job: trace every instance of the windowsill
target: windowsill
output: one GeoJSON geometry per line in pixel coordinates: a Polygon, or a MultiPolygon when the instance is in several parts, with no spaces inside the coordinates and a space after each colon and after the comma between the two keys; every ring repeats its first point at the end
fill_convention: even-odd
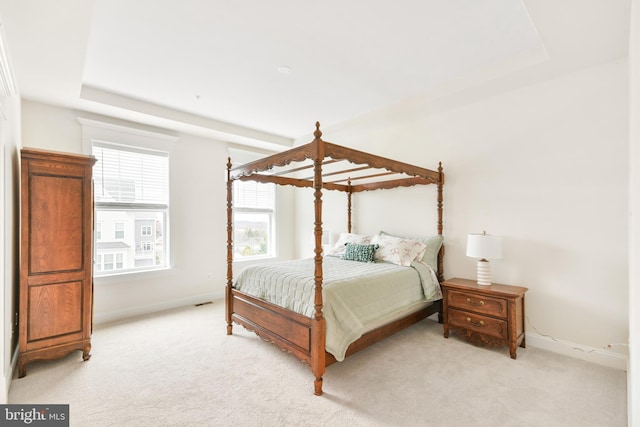
{"type": "Polygon", "coordinates": [[[233,261],[233,265],[239,267],[243,267],[249,265],[260,263],[267,263],[281,260],[276,256],[268,256],[266,257],[259,257],[239,260],[235,259],[233,261]]]}
{"type": "Polygon", "coordinates": [[[277,259],[278,257],[274,255],[260,255],[256,256],[251,256],[240,258],[238,257],[234,258],[233,262],[248,262],[255,261],[268,260],[277,259]]]}
{"type": "Polygon", "coordinates": [[[141,280],[146,280],[155,278],[172,276],[176,270],[172,267],[165,267],[151,270],[123,272],[106,275],[95,276],[93,277],[94,283],[100,285],[114,283],[118,283],[141,280]]]}

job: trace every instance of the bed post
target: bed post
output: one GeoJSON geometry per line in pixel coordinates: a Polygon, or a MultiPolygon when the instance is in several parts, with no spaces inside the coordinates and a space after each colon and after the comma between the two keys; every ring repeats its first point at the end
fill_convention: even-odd
{"type": "Polygon", "coordinates": [[[347,209],[347,232],[351,234],[352,223],[351,219],[352,209],[352,197],[351,180],[349,176],[347,186],[347,196],[348,200],[347,209]]]}
{"type": "Polygon", "coordinates": [[[326,368],[325,354],[326,334],[326,326],[323,314],[323,301],[322,294],[323,276],[322,253],[322,189],[323,185],[322,180],[322,163],[324,156],[324,147],[321,138],[322,133],[319,129],[320,123],[316,122],[313,156],[314,168],[314,179],[313,183],[314,191],[314,208],[315,214],[314,227],[315,243],[314,256],[315,271],[314,275],[315,287],[314,302],[315,312],[311,327],[311,369],[315,377],[314,386],[314,395],[322,395],[322,385],[323,381],[322,377],[326,368]]]}
{"type": "MultiPolygon", "coordinates": [[[[438,218],[437,227],[438,235],[443,235],[443,193],[444,175],[443,171],[442,162],[439,162],[438,172],[437,195],[437,202],[438,218]]],[[[443,264],[443,258],[445,249],[443,245],[440,250],[438,254],[437,260],[438,274],[438,279],[440,282],[444,281],[443,264]]]]}
{"type": "Polygon", "coordinates": [[[442,235],[443,229],[443,191],[444,177],[442,165],[442,162],[439,162],[438,173],[437,196],[438,221],[437,227],[438,229],[438,235],[442,235]]]}
{"type": "Polygon", "coordinates": [[[225,313],[227,325],[227,335],[232,335],[232,319],[233,307],[232,290],[233,274],[232,270],[233,254],[233,235],[232,194],[233,182],[231,179],[231,168],[232,166],[231,159],[229,156],[227,164],[227,282],[225,295],[226,309],[225,313]]]}
{"type": "MultiPolygon", "coordinates": [[[[443,231],[443,191],[444,177],[442,165],[442,162],[439,162],[438,172],[437,195],[437,199],[438,221],[437,225],[438,235],[442,235],[443,231]]],[[[445,249],[444,244],[440,249],[437,256],[437,271],[438,269],[437,278],[441,284],[444,280],[443,260],[445,249]]],[[[442,300],[440,303],[438,310],[438,321],[441,325],[444,321],[443,308],[442,300]]]]}

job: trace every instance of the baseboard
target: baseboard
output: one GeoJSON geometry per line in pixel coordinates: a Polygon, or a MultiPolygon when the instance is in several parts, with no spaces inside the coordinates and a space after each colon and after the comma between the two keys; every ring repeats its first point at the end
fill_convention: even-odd
{"type": "Polygon", "coordinates": [[[146,305],[108,312],[100,313],[94,313],[94,324],[101,324],[124,319],[158,312],[201,303],[220,299],[225,297],[223,293],[208,293],[180,299],[167,301],[160,303],[146,305]]]}
{"type": "Polygon", "coordinates": [[[3,373],[3,383],[5,386],[4,390],[0,396],[0,404],[8,404],[8,396],[10,387],[14,376],[15,370],[17,366],[18,352],[18,347],[16,346],[12,356],[8,374],[6,377],[3,373]]]}
{"type": "Polygon", "coordinates": [[[626,371],[628,368],[628,356],[605,349],[595,348],[560,340],[555,339],[526,331],[526,345],[550,351],[605,366],[626,371]]]}
{"type": "Polygon", "coordinates": [[[0,404],[7,404],[8,402],[8,395],[10,384],[10,380],[9,382],[8,377],[3,374],[3,384],[6,384],[5,385],[4,389],[0,392],[0,404]]]}

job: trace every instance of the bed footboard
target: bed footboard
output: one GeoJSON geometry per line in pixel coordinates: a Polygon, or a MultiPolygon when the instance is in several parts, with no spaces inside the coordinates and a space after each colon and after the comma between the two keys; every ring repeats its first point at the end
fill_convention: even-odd
{"type": "Polygon", "coordinates": [[[273,343],[283,350],[292,353],[299,359],[310,364],[311,352],[312,319],[268,302],[248,295],[234,289],[231,291],[233,308],[231,315],[231,320],[236,323],[255,333],[265,340],[273,343]]]}

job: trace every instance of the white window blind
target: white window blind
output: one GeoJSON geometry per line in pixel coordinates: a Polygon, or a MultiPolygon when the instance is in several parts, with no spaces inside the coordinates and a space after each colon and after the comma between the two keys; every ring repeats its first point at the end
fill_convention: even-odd
{"type": "Polygon", "coordinates": [[[272,210],[274,207],[274,184],[265,184],[252,181],[237,181],[234,185],[235,194],[234,197],[234,203],[237,208],[260,209],[272,210]]]}
{"type": "Polygon", "coordinates": [[[138,149],[131,147],[94,142],[93,153],[97,160],[94,170],[95,188],[95,199],[96,203],[123,204],[141,204],[168,205],[168,177],[169,170],[168,153],[164,152],[138,149]]]}

